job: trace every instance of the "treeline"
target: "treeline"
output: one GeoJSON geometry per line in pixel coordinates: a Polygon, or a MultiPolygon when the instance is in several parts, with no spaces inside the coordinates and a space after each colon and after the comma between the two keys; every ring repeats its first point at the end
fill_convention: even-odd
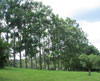
{"type": "Polygon", "coordinates": [[[3,0],[0,4],[0,37],[1,39],[9,44],[9,49],[6,54],[9,56],[8,61],[12,61],[9,58],[13,57],[13,66],[16,67],[17,60],[16,56],[19,56],[20,60],[19,59],[20,67],[21,69],[23,66],[23,61],[25,60],[25,67],[28,68],[28,60],[30,59],[31,68],[33,68],[33,62],[35,62],[35,68],[38,68],[38,64],[39,65],[39,69],[46,69],[51,70],[49,69],[56,70],[81,70],[84,68],[80,62],[80,60],[79,56],[84,53],[84,54],[89,55],[91,54],[98,55],[100,54],[98,50],[92,45],[89,44],[86,35],[82,30],[79,25],[76,21],[69,18],[64,19],[59,17],[59,16],[54,14],[49,6],[45,6],[42,2],[37,2],[17,0],[3,0]],[[22,58],[26,57],[23,60],[22,58]]]}

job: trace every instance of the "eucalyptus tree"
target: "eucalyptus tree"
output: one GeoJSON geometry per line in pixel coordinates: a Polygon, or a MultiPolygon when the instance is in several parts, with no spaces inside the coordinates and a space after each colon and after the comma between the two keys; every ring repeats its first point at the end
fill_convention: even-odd
{"type": "MultiPolygon", "coordinates": [[[[5,4],[6,0],[1,0],[0,3],[0,38],[1,38],[8,43],[9,43],[9,32],[10,34],[9,28],[6,24],[5,18],[6,12],[5,14],[6,8],[5,9],[6,2],[5,4]],[[3,32],[3,36],[2,34],[3,32]]],[[[7,58],[9,61],[9,57],[10,55],[9,54],[10,50],[7,50],[7,56],[8,54],[7,58]]],[[[8,62],[8,64],[9,64],[9,63],[8,62]]]]}
{"type": "Polygon", "coordinates": [[[6,17],[7,13],[5,12],[9,9],[7,8],[8,6],[8,2],[6,1],[4,2],[3,3],[3,9],[2,13],[5,14],[3,16],[3,20],[5,18],[6,21],[6,17]],[[6,7],[6,5],[7,5],[7,6],[6,7]]]}
{"type": "MultiPolygon", "coordinates": [[[[15,50],[16,42],[17,38],[19,42],[19,37],[21,40],[21,28],[23,24],[22,25],[22,21],[23,17],[22,19],[23,12],[21,11],[23,11],[21,7],[21,2],[18,0],[5,0],[4,11],[4,17],[6,25],[6,26],[12,34],[13,35],[13,39],[12,39],[14,43],[13,51],[14,53],[13,52],[14,58],[14,67],[16,67],[15,63],[16,65],[15,60],[16,62],[16,54],[15,53],[16,51],[15,50]]],[[[8,31],[7,33],[7,41],[8,39],[8,31]]],[[[20,52],[20,57],[21,55],[21,50],[20,52]]]]}
{"type": "Polygon", "coordinates": [[[40,64],[40,69],[42,69],[42,41],[46,35],[45,36],[47,27],[49,25],[50,21],[51,10],[50,7],[43,5],[42,2],[33,2],[32,5],[33,3],[32,7],[32,11],[34,15],[33,16],[33,24],[34,22],[33,26],[35,29],[36,30],[32,32],[36,35],[34,36],[38,38],[38,47],[37,47],[39,50],[40,64]]]}
{"type": "Polygon", "coordinates": [[[54,67],[55,71],[56,69],[57,61],[58,63],[58,70],[59,68],[59,64],[61,59],[60,58],[62,55],[62,51],[63,45],[62,47],[63,41],[63,36],[65,31],[63,25],[64,25],[64,21],[61,17],[60,19],[58,15],[53,14],[52,17],[52,23],[50,32],[51,42],[51,54],[54,67]]]}
{"type": "Polygon", "coordinates": [[[29,42],[28,37],[31,38],[32,38],[32,37],[34,33],[34,31],[32,27],[33,23],[34,12],[32,12],[33,7],[31,6],[33,6],[32,2],[26,1],[24,3],[20,3],[20,6],[21,7],[17,8],[18,13],[17,11],[17,16],[19,21],[17,27],[17,29],[19,33],[18,32],[18,37],[19,41],[21,41],[20,45],[21,44],[20,46],[24,49],[22,50],[20,50],[20,58],[21,56],[21,51],[25,51],[25,60],[26,68],[28,68],[27,61],[29,55],[28,54],[29,51],[28,48],[29,45],[27,45],[31,43],[31,44],[33,43],[29,42]],[[33,33],[30,33],[31,32],[33,33]]]}
{"type": "MultiPolygon", "coordinates": [[[[81,44],[87,42],[87,41],[86,37],[84,33],[81,29],[76,22],[77,21],[72,20],[69,18],[65,19],[67,20],[63,20],[63,19],[58,17],[58,16],[53,15],[52,19],[53,25],[54,26],[50,25],[54,28],[51,29],[51,37],[52,51],[51,56],[52,54],[53,58],[54,69],[56,69],[56,65],[57,65],[56,63],[58,62],[58,70],[59,68],[59,62],[61,59],[61,68],[62,66],[62,62],[64,65],[65,69],[71,68],[72,70],[73,66],[71,64],[74,62],[76,62],[73,57],[78,57],[76,56],[82,53],[79,53],[82,51],[80,50],[79,52],[79,48],[81,44]]],[[[78,58],[74,58],[76,59],[78,58]]]]}
{"type": "Polygon", "coordinates": [[[31,61],[31,68],[33,68],[33,62],[32,64],[33,59],[36,55],[38,51],[37,49],[38,43],[38,41],[36,37],[35,36],[34,28],[33,25],[31,26],[29,26],[28,31],[29,32],[28,35],[29,33],[27,41],[28,42],[27,46],[28,56],[30,57],[31,61]]]}
{"type": "Polygon", "coordinates": [[[76,22],[75,20],[70,20],[72,19],[68,18],[65,20],[65,26],[66,24],[65,30],[66,34],[65,32],[65,39],[64,43],[65,47],[65,58],[66,56],[64,63],[65,61],[65,69],[66,69],[70,67],[72,69],[77,67],[75,66],[71,66],[74,65],[70,63],[76,62],[78,62],[74,60],[78,58],[73,59],[75,58],[72,57],[78,57],[81,53],[81,49],[80,51],[81,44],[86,43],[87,43],[86,35],[84,33],[76,22]]]}
{"type": "Polygon", "coordinates": [[[65,23],[63,19],[62,18],[58,18],[60,19],[56,22],[59,24],[55,26],[58,26],[55,28],[57,28],[56,32],[57,30],[56,35],[56,47],[57,51],[56,55],[57,59],[58,69],[59,71],[60,69],[62,66],[62,56],[64,55],[62,55],[64,51],[63,48],[64,50],[64,36],[65,32],[64,27],[64,23],[65,23]],[[60,66],[61,64],[61,67],[60,66]]]}

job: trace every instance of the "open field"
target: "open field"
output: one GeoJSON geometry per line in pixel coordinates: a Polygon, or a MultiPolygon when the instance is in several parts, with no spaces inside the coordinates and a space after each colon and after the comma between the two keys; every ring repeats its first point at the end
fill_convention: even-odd
{"type": "Polygon", "coordinates": [[[92,72],[92,76],[88,76],[88,72],[72,72],[68,71],[70,72],[66,71],[51,71],[39,70],[25,69],[17,69],[11,68],[7,68],[5,69],[0,69],[0,81],[100,81],[100,73],[94,72],[92,72]]]}

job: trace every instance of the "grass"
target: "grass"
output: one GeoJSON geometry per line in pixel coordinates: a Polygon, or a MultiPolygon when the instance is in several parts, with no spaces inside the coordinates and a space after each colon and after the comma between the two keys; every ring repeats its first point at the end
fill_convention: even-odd
{"type": "Polygon", "coordinates": [[[100,73],[94,72],[93,71],[91,76],[88,76],[88,72],[77,72],[63,71],[52,71],[38,70],[26,69],[22,69],[10,68],[6,68],[4,69],[0,69],[0,81],[100,81],[100,73]]]}

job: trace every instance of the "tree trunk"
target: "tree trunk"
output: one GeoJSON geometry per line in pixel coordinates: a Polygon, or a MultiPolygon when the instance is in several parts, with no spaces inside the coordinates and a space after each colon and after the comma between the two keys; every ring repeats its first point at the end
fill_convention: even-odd
{"type": "Polygon", "coordinates": [[[44,56],[44,69],[46,69],[46,64],[45,53],[43,54],[44,56]]]}
{"type": "MultiPolygon", "coordinates": [[[[49,56],[47,61],[48,67],[48,71],[50,68],[50,60],[49,56]]],[[[49,55],[49,45],[48,47],[48,57],[49,55]]]]}
{"type": "MultiPolygon", "coordinates": [[[[48,48],[47,53],[48,51],[48,57],[49,55],[50,53],[50,45],[49,47],[50,42],[49,35],[48,38],[48,48]]],[[[50,68],[50,58],[49,56],[48,58],[48,71],[50,68]]]]}
{"type": "Polygon", "coordinates": [[[37,70],[37,60],[36,56],[35,56],[36,68],[37,70]]]}
{"type": "Polygon", "coordinates": [[[40,69],[42,69],[42,63],[41,52],[41,46],[40,48],[40,69]]]}
{"type": "Polygon", "coordinates": [[[27,56],[25,56],[25,64],[26,68],[28,68],[27,61],[27,56]]]}
{"type": "Polygon", "coordinates": [[[58,72],[59,70],[59,59],[58,61],[58,72]]]}
{"type": "Polygon", "coordinates": [[[62,70],[62,61],[61,63],[61,72],[62,70]]]}
{"type": "Polygon", "coordinates": [[[31,59],[31,68],[33,68],[32,56],[31,59]]]}
{"type": "Polygon", "coordinates": [[[53,60],[54,70],[56,70],[56,59],[54,55],[53,56],[53,60]]]}
{"type": "Polygon", "coordinates": [[[26,46],[25,48],[25,67],[28,68],[27,61],[27,55],[26,46]]]}
{"type": "Polygon", "coordinates": [[[7,44],[9,42],[8,37],[8,31],[7,34],[7,44]]]}
{"type": "Polygon", "coordinates": [[[21,51],[20,52],[20,68],[22,68],[22,62],[21,51]]]}
{"type": "MultiPolygon", "coordinates": [[[[41,45],[39,46],[40,52],[39,50],[40,54],[39,52],[40,56],[39,54],[40,58],[40,69],[42,69],[42,63],[41,52],[41,45]]],[[[40,36],[39,38],[39,42],[41,43],[40,36]]]]}
{"type": "Polygon", "coordinates": [[[49,57],[47,61],[48,69],[49,70],[50,69],[49,64],[49,57]]]}
{"type": "MultiPolygon", "coordinates": [[[[7,55],[8,62],[8,68],[10,66],[9,59],[9,48],[7,52],[8,56],[7,55]]],[[[7,43],[9,43],[8,31],[7,34],[7,43]]]]}
{"type": "Polygon", "coordinates": [[[54,66],[54,70],[56,70],[56,61],[55,59],[54,66]]]}
{"type": "MultiPolygon", "coordinates": [[[[44,63],[44,67],[45,71],[47,69],[46,66],[46,62],[47,64],[46,59],[46,54],[45,47],[44,46],[43,51],[44,63]]],[[[44,44],[46,47],[46,42],[44,44]]]]}
{"type": "Polygon", "coordinates": [[[15,36],[15,30],[14,33],[14,67],[16,67],[16,60],[15,49],[15,41],[16,43],[15,36]]]}
{"type": "MultiPolygon", "coordinates": [[[[22,68],[22,59],[21,48],[20,50],[21,47],[19,49],[20,53],[19,51],[20,57],[20,68],[22,68]]],[[[21,41],[21,38],[19,36],[19,41],[21,41]]],[[[21,46],[21,42],[20,45],[21,46]]]]}
{"type": "MultiPolygon", "coordinates": [[[[27,42],[26,44],[27,40],[25,40],[25,67],[28,68],[27,61],[27,42]]],[[[25,31],[25,38],[27,36],[25,31]]]]}
{"type": "Polygon", "coordinates": [[[0,33],[0,39],[1,37],[1,31],[0,33]]]}
{"type": "Polygon", "coordinates": [[[90,67],[88,71],[88,76],[91,76],[91,72],[90,67]]]}

